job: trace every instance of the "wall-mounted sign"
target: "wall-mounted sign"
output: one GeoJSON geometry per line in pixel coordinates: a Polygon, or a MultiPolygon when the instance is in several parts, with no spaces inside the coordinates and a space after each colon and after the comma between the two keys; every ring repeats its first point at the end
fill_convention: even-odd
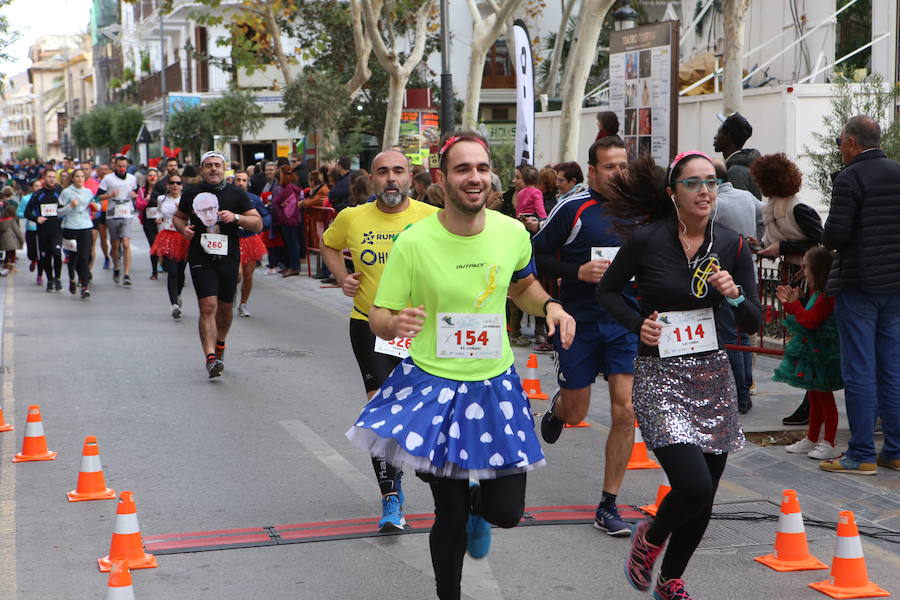
{"type": "Polygon", "coordinates": [[[678,115],[678,47],[679,33],[677,21],[668,21],[610,33],[610,110],[618,115],[621,135],[625,141],[630,160],[641,154],[650,154],[658,164],[667,165],[676,152],[678,115]]]}

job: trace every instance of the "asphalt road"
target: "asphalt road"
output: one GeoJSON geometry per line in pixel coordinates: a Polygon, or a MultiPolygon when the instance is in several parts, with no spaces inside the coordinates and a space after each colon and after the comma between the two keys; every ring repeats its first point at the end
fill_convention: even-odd
{"type": "MultiPolygon", "coordinates": [[[[175,322],[169,315],[164,276],[151,282],[144,238],[135,230],[134,288],[113,286],[110,272],[95,268],[94,296],[89,301],[37,287],[27,269],[0,283],[2,305],[3,409],[17,431],[0,434],[0,584],[4,600],[95,598],[105,594],[106,576],[98,573],[95,559],[108,553],[116,506],[114,501],[67,503],[65,493],[75,487],[84,436],[97,435],[108,486],[134,492],[143,536],[378,516],[381,507],[369,459],[343,437],[365,399],[347,337],[347,300],[335,289],[325,289],[305,277],[284,280],[257,273],[249,320],[235,317],[222,378],[207,380],[196,330],[196,307],[190,280],[185,290],[185,318],[175,322]],[[9,459],[20,448],[28,404],[41,404],[48,446],[60,454],[56,461],[12,464],[9,459]]],[[[159,568],[133,572],[137,599],[240,599],[265,596],[276,599],[422,599],[434,597],[427,534],[414,534],[158,556],[159,568]]],[[[621,566],[628,544],[583,524],[524,527],[495,533],[492,551],[485,561],[466,561],[463,590],[469,600],[621,598],[641,597],[625,585],[621,566]]],[[[724,542],[702,546],[685,577],[697,599],[810,599],[823,597],[805,584],[826,578],[826,571],[778,575],[753,562],[751,557],[772,550],[738,531],[724,542]]],[[[607,402],[598,385],[589,428],[567,430],[559,444],[545,449],[550,465],[529,475],[527,506],[594,505],[599,498],[607,402]]],[[[870,578],[894,592],[900,591],[898,548],[865,542],[870,578]]],[[[729,481],[730,467],[718,498],[723,503],[745,500],[761,505],[781,491],[758,480],[729,481]]],[[[619,503],[638,505],[651,502],[660,479],[659,471],[629,471],[619,503]]],[[[433,508],[427,486],[407,476],[407,513],[428,513],[433,508]]],[[[819,558],[830,563],[834,533],[821,531],[809,545],[819,558]]],[[[541,359],[544,390],[553,393],[550,358],[541,359]]],[[[774,522],[761,522],[755,529],[774,539],[774,522]]]]}

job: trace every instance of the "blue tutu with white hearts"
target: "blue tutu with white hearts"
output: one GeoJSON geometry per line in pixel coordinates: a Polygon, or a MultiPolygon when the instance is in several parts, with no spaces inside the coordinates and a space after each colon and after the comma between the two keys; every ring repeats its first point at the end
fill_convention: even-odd
{"type": "Polygon", "coordinates": [[[350,440],[374,456],[383,457],[393,465],[452,479],[487,479],[529,471],[546,463],[535,430],[529,402],[514,367],[489,380],[461,382],[434,376],[417,367],[410,358],[406,358],[393,371],[365,407],[356,423],[345,433],[350,440]]]}

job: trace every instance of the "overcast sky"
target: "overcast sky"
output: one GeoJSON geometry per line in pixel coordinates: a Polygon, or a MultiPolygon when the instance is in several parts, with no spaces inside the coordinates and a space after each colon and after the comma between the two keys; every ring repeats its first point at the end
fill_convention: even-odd
{"type": "Polygon", "coordinates": [[[46,34],[75,34],[85,32],[89,29],[91,4],[91,0],[14,0],[11,4],[3,9],[2,13],[8,18],[10,30],[21,34],[20,39],[6,50],[13,62],[0,63],[0,71],[10,77],[23,71],[31,65],[27,57],[28,49],[39,36],[46,34]]]}

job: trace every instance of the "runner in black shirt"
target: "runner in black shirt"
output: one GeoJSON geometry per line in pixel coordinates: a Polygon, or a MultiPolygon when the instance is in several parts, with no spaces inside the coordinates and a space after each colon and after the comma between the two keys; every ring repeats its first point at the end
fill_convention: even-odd
{"type": "Polygon", "coordinates": [[[644,592],[651,586],[654,562],[669,538],[654,596],[660,600],[689,599],[681,577],[708,524],[715,493],[728,453],[742,448],[744,441],[737,409],[736,387],[728,358],[716,336],[716,314],[731,310],[741,330],[751,334],[759,329],[760,313],[752,254],[738,233],[715,223],[715,205],[718,182],[711,159],[701,152],[678,154],[663,178],[649,156],[637,159],[624,179],[614,180],[607,210],[637,227],[622,247],[597,286],[597,300],[625,327],[640,336],[639,356],[636,360],[632,403],[645,440],[665,470],[672,488],[661,504],[655,519],[640,523],[632,535],[632,546],[625,573],[630,585],[644,592]],[[634,276],[641,307],[636,311],[620,294],[621,289],[634,276]]]}
{"type": "Polygon", "coordinates": [[[219,376],[224,368],[223,361],[226,337],[232,321],[232,307],[236,291],[240,264],[239,227],[256,233],[262,229],[262,219],[247,195],[234,185],[226,184],[224,179],[225,161],[221,153],[209,152],[203,155],[200,164],[201,183],[186,190],[182,196],[173,220],[176,229],[190,240],[188,259],[192,279],[198,299],[201,343],[206,357],[206,367],[210,378],[219,376]]]}

